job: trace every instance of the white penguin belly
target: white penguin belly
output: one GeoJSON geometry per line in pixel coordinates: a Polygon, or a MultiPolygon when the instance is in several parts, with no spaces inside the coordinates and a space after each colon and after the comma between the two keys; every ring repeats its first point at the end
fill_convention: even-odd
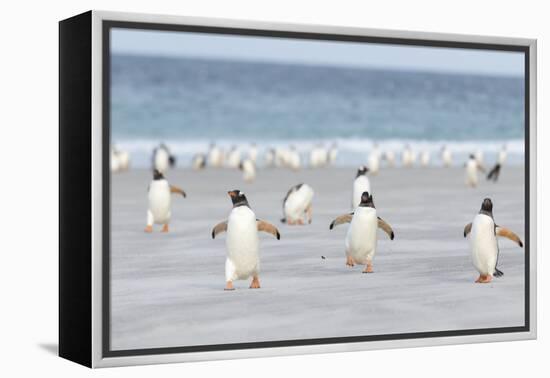
{"type": "Polygon", "coordinates": [[[154,180],[150,185],[148,197],[149,201],[149,210],[153,217],[154,223],[160,224],[164,224],[169,222],[171,214],[171,197],[169,183],[165,180],[154,180]]]}
{"type": "Polygon", "coordinates": [[[240,206],[233,209],[230,214],[228,221],[226,244],[227,251],[226,272],[226,280],[231,281],[239,279],[245,279],[251,276],[259,273],[259,240],[256,219],[254,212],[248,206],[240,206]]]}
{"type": "Polygon", "coordinates": [[[472,223],[471,235],[470,239],[472,251],[473,264],[480,274],[488,275],[492,276],[495,270],[498,256],[498,246],[494,228],[494,223],[490,216],[482,214],[478,214],[472,223]]]}
{"type": "Polygon", "coordinates": [[[379,169],[379,158],[378,153],[373,152],[369,157],[368,162],[368,166],[373,174],[374,174],[378,173],[379,169]]]}
{"type": "Polygon", "coordinates": [[[346,241],[346,254],[352,257],[357,264],[367,264],[367,262],[371,262],[375,255],[377,242],[377,226],[378,222],[376,213],[376,209],[368,207],[358,207],[355,212],[347,232],[346,241]]]}
{"type": "Polygon", "coordinates": [[[361,175],[355,179],[353,187],[353,197],[352,202],[353,208],[355,208],[359,205],[361,201],[361,197],[362,193],[366,191],[370,194],[372,194],[369,179],[365,175],[361,175]]]}
{"type": "Polygon", "coordinates": [[[313,197],[314,193],[312,188],[306,184],[303,184],[298,190],[290,194],[287,199],[284,205],[285,215],[286,218],[291,221],[297,221],[303,219],[305,211],[311,204],[313,197]]]}
{"type": "Polygon", "coordinates": [[[154,165],[155,169],[164,174],[167,170],[169,165],[169,156],[165,149],[159,148],[156,152],[154,161],[154,165]]]}
{"type": "Polygon", "coordinates": [[[477,165],[475,161],[469,161],[467,162],[466,171],[466,183],[469,185],[473,185],[473,186],[477,185],[478,182],[477,165]]]}

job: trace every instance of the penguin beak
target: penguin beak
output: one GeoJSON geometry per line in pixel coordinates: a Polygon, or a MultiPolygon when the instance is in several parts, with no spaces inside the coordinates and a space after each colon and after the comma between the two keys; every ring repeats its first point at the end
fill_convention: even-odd
{"type": "Polygon", "coordinates": [[[234,198],[236,195],[237,194],[233,191],[228,191],[228,195],[232,198],[234,198]]]}

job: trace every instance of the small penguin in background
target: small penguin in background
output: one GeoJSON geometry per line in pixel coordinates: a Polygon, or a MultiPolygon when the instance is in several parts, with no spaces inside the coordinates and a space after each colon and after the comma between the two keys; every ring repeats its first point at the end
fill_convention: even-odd
{"type": "Polygon", "coordinates": [[[501,166],[504,165],[505,162],[507,158],[507,146],[505,145],[504,144],[498,154],[497,161],[501,166]]]}
{"type": "Polygon", "coordinates": [[[254,143],[252,143],[249,149],[248,154],[248,158],[254,163],[256,163],[258,154],[258,149],[256,144],[254,143]]]}
{"type": "Polygon", "coordinates": [[[308,224],[311,224],[312,220],[312,202],[314,195],[313,189],[308,184],[299,184],[292,187],[287,193],[283,200],[283,212],[284,216],[281,220],[282,223],[287,223],[290,225],[304,225],[304,215],[308,224]]]}
{"type": "Polygon", "coordinates": [[[113,148],[111,149],[110,160],[110,169],[112,173],[116,173],[120,171],[121,171],[121,165],[117,151],[113,148]]]}
{"type": "Polygon", "coordinates": [[[205,168],[206,166],[206,156],[202,153],[198,153],[194,155],[192,159],[192,168],[195,170],[200,170],[205,168]]]}
{"type": "Polygon", "coordinates": [[[153,179],[148,188],[148,200],[147,223],[145,230],[145,232],[150,233],[153,231],[153,224],[163,224],[162,232],[168,232],[171,215],[171,194],[174,193],[182,195],[185,199],[186,193],[178,187],[169,185],[169,184],[161,171],[154,170],[153,175],[153,179]]]}
{"type": "Polygon", "coordinates": [[[484,163],[484,154],[482,150],[481,149],[477,149],[474,155],[477,161],[479,166],[483,167],[484,163]]]}
{"type": "Polygon", "coordinates": [[[452,164],[452,153],[450,149],[445,145],[444,145],[441,150],[441,156],[442,162],[444,167],[450,167],[452,164]]]}
{"type": "Polygon", "coordinates": [[[170,152],[167,146],[163,143],[162,143],[153,150],[153,169],[158,171],[162,173],[166,173],[169,168],[173,168],[176,163],[176,158],[170,152]]]}
{"type": "Polygon", "coordinates": [[[383,156],[384,158],[387,162],[389,167],[394,167],[395,165],[395,154],[393,150],[386,150],[383,156]]]}
{"type": "Polygon", "coordinates": [[[352,209],[355,209],[360,204],[361,200],[362,193],[367,192],[372,193],[369,178],[366,176],[369,171],[368,167],[364,166],[360,166],[357,171],[355,179],[354,178],[352,197],[352,209]]]}
{"type": "Polygon", "coordinates": [[[377,216],[377,212],[373,201],[373,197],[367,191],[361,194],[361,202],[354,212],[337,217],[330,225],[331,230],[337,225],[345,223],[350,223],[345,239],[346,265],[352,267],[356,264],[366,265],[362,273],[373,273],[373,259],[375,255],[377,246],[377,229],[380,228],[393,240],[395,235],[390,225],[381,218],[377,216]]]}
{"type": "Polygon", "coordinates": [[[336,142],[334,142],[331,146],[328,152],[328,164],[332,165],[333,164],[334,164],[337,158],[338,154],[338,147],[336,142]]]}
{"type": "Polygon", "coordinates": [[[426,167],[428,167],[430,163],[430,152],[427,150],[425,150],[421,153],[420,158],[420,162],[421,166],[426,167]]]}
{"type": "Polygon", "coordinates": [[[121,150],[113,146],[111,150],[111,169],[113,172],[126,171],[129,169],[130,163],[130,156],[128,152],[124,150],[121,150]]]}
{"type": "Polygon", "coordinates": [[[246,158],[240,163],[239,168],[243,173],[243,177],[244,181],[250,183],[254,181],[256,177],[256,168],[254,163],[250,158],[246,158]]]}
{"type": "Polygon", "coordinates": [[[470,154],[469,158],[465,165],[465,182],[467,186],[474,188],[478,185],[478,170],[484,172],[484,168],[479,165],[474,155],[470,154]]]}
{"type": "Polygon", "coordinates": [[[279,240],[281,235],[275,226],[265,221],[257,219],[248,202],[244,193],[237,190],[227,192],[232,200],[233,207],[227,220],[216,225],[213,229],[211,234],[213,239],[219,234],[223,232],[227,232],[226,245],[227,254],[225,266],[225,275],[226,285],[224,290],[234,290],[233,282],[236,280],[245,280],[252,276],[250,288],[255,289],[260,288],[259,274],[260,272],[259,239],[258,231],[263,231],[271,234],[279,240]]]}
{"type": "Polygon", "coordinates": [[[228,153],[226,161],[227,165],[227,167],[232,168],[238,168],[240,164],[241,160],[241,155],[240,150],[236,147],[238,146],[232,146],[229,152],[228,153]]]}
{"type": "Polygon", "coordinates": [[[380,152],[377,144],[375,144],[374,147],[370,153],[368,159],[368,165],[370,169],[371,174],[373,175],[377,175],[379,171],[380,165],[380,152]]]}
{"type": "Polygon", "coordinates": [[[474,281],[477,283],[490,283],[493,277],[499,277],[503,275],[501,271],[497,269],[499,250],[497,236],[505,237],[513,241],[523,248],[523,243],[517,235],[508,229],[495,224],[493,214],[493,204],[490,198],[485,198],[482,203],[480,211],[475,217],[472,223],[467,224],[464,229],[464,238],[471,234],[470,240],[472,253],[473,265],[479,273],[479,277],[474,281]]]}
{"type": "Polygon", "coordinates": [[[319,144],[313,148],[310,152],[310,166],[313,168],[325,167],[328,161],[328,153],[324,146],[321,144],[319,144]]]}
{"type": "Polygon", "coordinates": [[[210,145],[210,149],[209,149],[207,161],[208,165],[215,168],[219,168],[223,166],[223,152],[215,143],[211,143],[210,145]]]}
{"type": "Polygon", "coordinates": [[[412,167],[413,163],[413,153],[409,145],[407,144],[404,149],[402,153],[402,165],[407,168],[412,167]]]}
{"type": "Polygon", "coordinates": [[[264,159],[267,167],[271,167],[275,166],[276,152],[274,148],[269,148],[265,153],[264,159]]]}
{"type": "Polygon", "coordinates": [[[497,162],[494,167],[490,170],[487,176],[487,180],[495,182],[497,182],[499,177],[501,168],[501,164],[497,162]]]}
{"type": "Polygon", "coordinates": [[[295,170],[295,171],[300,169],[301,165],[301,160],[299,152],[296,149],[294,145],[291,145],[289,150],[287,154],[287,165],[290,169],[295,170]]]}

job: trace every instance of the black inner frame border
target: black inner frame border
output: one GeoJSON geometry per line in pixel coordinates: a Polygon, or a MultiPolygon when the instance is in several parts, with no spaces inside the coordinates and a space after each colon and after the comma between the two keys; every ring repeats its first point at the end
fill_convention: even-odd
{"type": "Polygon", "coordinates": [[[102,208],[102,230],[103,234],[102,247],[102,357],[117,357],[217,351],[254,349],[363,342],[479,335],[525,332],[530,331],[530,186],[530,151],[529,147],[530,135],[530,46],[467,42],[443,41],[437,40],[333,34],[221,27],[106,20],[102,22],[102,181],[102,193],[103,197],[102,208]],[[524,53],[524,93],[525,177],[525,204],[524,285],[525,291],[524,318],[525,322],[523,326],[420,332],[393,334],[285,340],[221,344],[117,350],[111,350],[110,297],[110,261],[111,209],[110,157],[111,69],[110,32],[113,28],[134,29],[156,31],[172,31],[244,36],[286,38],[297,39],[370,43],[409,46],[436,47],[518,52],[524,53]]]}

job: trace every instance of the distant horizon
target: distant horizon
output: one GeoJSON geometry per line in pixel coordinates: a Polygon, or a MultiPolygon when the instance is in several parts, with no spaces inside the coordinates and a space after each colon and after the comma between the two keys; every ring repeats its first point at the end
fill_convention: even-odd
{"type": "Polygon", "coordinates": [[[121,57],[126,57],[149,58],[182,60],[207,61],[218,61],[224,63],[244,63],[274,65],[281,65],[305,67],[320,68],[349,69],[371,71],[376,71],[395,72],[417,74],[449,75],[454,76],[475,76],[493,78],[523,80],[523,76],[501,73],[478,72],[458,71],[430,70],[426,68],[389,67],[377,66],[339,65],[327,63],[277,61],[257,59],[235,59],[235,58],[208,56],[210,57],[188,55],[184,56],[170,55],[158,55],[129,52],[112,53],[112,56],[121,57]]]}
{"type": "Polygon", "coordinates": [[[517,52],[403,45],[297,39],[183,32],[139,30],[114,28],[111,35],[111,54],[167,58],[179,58],[298,65],[305,66],[336,67],[408,72],[415,72],[506,77],[524,77],[524,53],[517,52]]]}

